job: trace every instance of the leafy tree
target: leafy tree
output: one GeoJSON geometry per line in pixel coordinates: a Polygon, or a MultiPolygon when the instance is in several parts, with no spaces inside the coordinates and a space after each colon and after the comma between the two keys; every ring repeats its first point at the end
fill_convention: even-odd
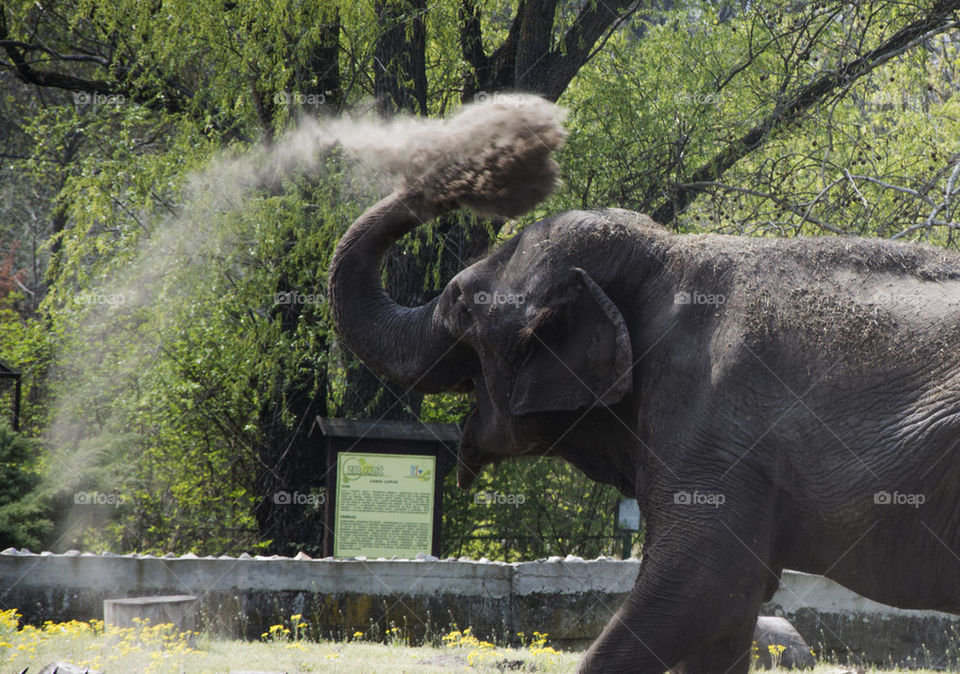
{"type": "Polygon", "coordinates": [[[620,556],[622,552],[621,538],[614,535],[616,509],[621,498],[615,489],[592,481],[560,458],[551,457],[534,461],[528,459],[509,462],[482,473],[469,493],[457,489],[450,479],[444,499],[444,519],[443,546],[445,555],[518,561],[569,555],[591,558],[602,555],[620,556]]]}
{"type": "MultiPolygon", "coordinates": [[[[0,151],[0,249],[11,261],[0,282],[0,358],[25,371],[28,431],[50,443],[41,460],[47,474],[72,478],[43,492],[59,513],[61,544],[162,551],[316,550],[323,525],[315,511],[278,507],[273,492],[312,489],[319,479],[309,421],[317,414],[457,420],[467,409],[462,396],[421,397],[380,380],[339,348],[322,301],[328,256],[345,227],[383,188],[359,179],[335,153],[309,171],[266,178],[270,152],[301,115],[363,114],[366,99],[380,115],[433,115],[517,88],[541,93],[569,108],[570,140],[561,157],[565,183],[552,200],[518,222],[479,222],[461,213],[420,229],[391,251],[385,269],[385,285],[401,303],[426,302],[466,262],[537,216],[563,208],[622,206],[647,211],[677,230],[772,235],[855,233],[955,243],[957,2],[675,3],[639,8],[639,2],[518,2],[379,0],[374,3],[149,2],[0,2],[0,151]],[[123,495],[124,503],[104,510],[71,508],[77,489],[123,495]]],[[[613,552],[608,540],[616,492],[590,483],[566,465],[545,460],[504,465],[479,476],[477,490],[526,497],[518,507],[485,506],[447,483],[445,538],[450,553],[510,557],[613,552]]]]}
{"type": "Polygon", "coordinates": [[[14,432],[6,421],[0,421],[0,547],[25,547],[38,549],[51,526],[45,504],[36,490],[40,482],[40,475],[37,469],[38,445],[14,432]]]}
{"type": "Polygon", "coordinates": [[[756,6],[746,13],[722,20],[720,10],[678,13],[674,22],[651,27],[638,42],[630,33],[619,33],[585,70],[562,101],[571,107],[573,132],[563,162],[570,169],[563,205],[596,206],[614,204],[652,214],[658,221],[685,231],[790,234],[853,233],[887,236],[930,235],[934,230],[951,239],[952,182],[948,183],[958,159],[951,152],[955,98],[952,81],[957,43],[956,3],[819,3],[793,10],[781,5],[756,6]]]}

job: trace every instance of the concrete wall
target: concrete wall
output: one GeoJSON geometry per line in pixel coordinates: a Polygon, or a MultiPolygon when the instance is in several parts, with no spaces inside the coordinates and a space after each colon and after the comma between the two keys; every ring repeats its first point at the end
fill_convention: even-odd
{"type": "Polygon", "coordinates": [[[817,652],[847,662],[885,664],[894,663],[960,672],[960,616],[938,612],[897,609],[865,598],[822,576],[785,571],[778,592],[764,608],[764,614],[785,616],[817,652]]]}
{"type": "MultiPolygon", "coordinates": [[[[294,613],[300,613],[326,636],[339,637],[361,631],[375,638],[391,627],[400,627],[415,643],[453,628],[470,626],[479,638],[513,641],[517,632],[547,632],[553,644],[571,648],[583,647],[597,636],[632,586],[640,566],[637,560],[560,558],[516,564],[463,560],[312,560],[308,558],[222,557],[113,555],[29,553],[7,550],[0,554],[0,608],[17,607],[28,621],[102,618],[103,599],[162,594],[194,594],[201,598],[200,627],[252,638],[294,613]]],[[[763,613],[788,617],[814,649],[854,660],[947,663],[944,659],[960,631],[957,617],[934,612],[893,609],[865,599],[819,576],[785,571],[780,589],[763,613]]]]}

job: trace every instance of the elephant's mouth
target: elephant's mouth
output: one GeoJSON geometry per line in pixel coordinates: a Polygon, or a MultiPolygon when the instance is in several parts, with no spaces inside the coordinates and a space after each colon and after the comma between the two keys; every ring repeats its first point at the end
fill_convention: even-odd
{"type": "Polygon", "coordinates": [[[476,431],[477,417],[477,410],[474,406],[463,423],[458,449],[457,472],[457,483],[459,488],[466,490],[471,487],[479,473],[486,464],[494,462],[499,458],[497,456],[477,449],[476,440],[478,436],[476,431]]]}

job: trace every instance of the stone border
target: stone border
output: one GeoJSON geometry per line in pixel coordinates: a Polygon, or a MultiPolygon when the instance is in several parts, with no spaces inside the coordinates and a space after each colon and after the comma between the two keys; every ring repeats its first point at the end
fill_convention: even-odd
{"type": "MultiPolygon", "coordinates": [[[[548,632],[552,643],[567,648],[583,647],[596,637],[632,587],[640,565],[639,560],[554,558],[533,562],[512,563],[434,558],[423,554],[418,560],[312,559],[302,553],[295,558],[255,556],[220,557],[129,555],[78,553],[33,553],[9,549],[0,553],[0,608],[18,608],[28,622],[102,619],[104,599],[165,594],[193,594],[201,598],[200,627],[252,638],[294,613],[301,613],[326,636],[341,637],[360,631],[375,639],[391,627],[401,627],[415,643],[456,627],[471,626],[478,637],[515,642],[517,632],[548,632]]],[[[862,597],[825,578],[785,570],[779,590],[762,612],[787,617],[816,651],[846,661],[924,663],[948,668],[947,651],[960,643],[960,617],[933,611],[910,611],[886,606],[862,597]]]]}
{"type": "Polygon", "coordinates": [[[764,606],[764,614],[786,617],[820,656],[860,664],[899,665],[960,671],[960,616],[931,610],[908,610],[885,605],[863,597],[825,577],[791,571],[784,571],[779,589],[771,601],[764,606]]]}

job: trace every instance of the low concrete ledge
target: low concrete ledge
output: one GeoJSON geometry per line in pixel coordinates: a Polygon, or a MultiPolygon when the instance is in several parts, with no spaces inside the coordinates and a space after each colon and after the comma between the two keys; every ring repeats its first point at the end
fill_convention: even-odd
{"type": "Polygon", "coordinates": [[[778,591],[770,602],[764,606],[764,614],[785,616],[817,653],[849,663],[878,664],[891,664],[957,671],[960,664],[960,616],[935,611],[899,609],[867,599],[824,577],[785,570],[778,591]]]}
{"type": "MultiPolygon", "coordinates": [[[[337,639],[361,631],[375,639],[391,627],[400,627],[414,643],[454,627],[471,627],[479,638],[514,641],[518,632],[546,631],[555,645],[568,648],[584,647],[598,635],[633,585],[640,565],[638,560],[559,558],[514,564],[467,560],[439,560],[426,556],[418,560],[323,559],[268,557],[219,557],[127,555],[57,554],[8,550],[0,553],[0,608],[18,607],[28,622],[102,618],[104,599],[169,594],[191,594],[200,597],[199,628],[252,638],[299,612],[324,635],[337,639]]],[[[931,611],[904,611],[868,600],[822,577],[787,571],[773,600],[764,607],[764,615],[782,615],[791,621],[816,652],[855,662],[923,664],[953,668],[949,657],[960,641],[960,617],[931,611]]]]}
{"type": "Polygon", "coordinates": [[[481,560],[440,560],[427,556],[417,560],[323,559],[268,557],[218,557],[129,555],[57,554],[7,550],[0,554],[0,608],[18,607],[27,622],[39,624],[46,620],[102,618],[102,602],[111,598],[190,593],[201,598],[199,628],[253,638],[297,612],[327,636],[339,638],[361,631],[375,638],[391,627],[400,627],[414,643],[451,628],[470,626],[479,638],[515,641],[517,632],[546,631],[558,645],[577,647],[586,645],[596,636],[633,585],[640,561],[603,559],[587,561],[573,557],[514,564],[481,560]]]}
{"type": "Polygon", "coordinates": [[[283,591],[294,590],[323,593],[334,592],[375,594],[430,594],[441,591],[471,596],[508,597],[511,592],[512,569],[506,564],[468,562],[453,564],[448,562],[397,560],[320,560],[258,557],[220,558],[132,556],[66,555],[0,554],[0,588],[9,589],[59,587],[82,588],[89,591],[113,591],[121,588],[148,592],[178,587],[206,592],[256,591],[283,591]]]}

